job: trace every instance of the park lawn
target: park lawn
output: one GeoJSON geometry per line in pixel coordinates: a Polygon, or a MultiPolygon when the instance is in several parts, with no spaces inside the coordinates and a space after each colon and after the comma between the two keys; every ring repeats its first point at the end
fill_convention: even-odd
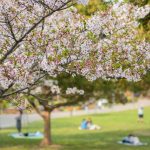
{"type": "MultiPolygon", "coordinates": [[[[0,130],[0,150],[150,150],[150,106],[145,109],[145,116],[143,124],[137,121],[137,110],[128,111],[112,113],[104,114],[98,114],[86,116],[72,117],[68,118],[54,119],[52,121],[52,133],[53,141],[54,145],[44,148],[39,146],[40,140],[14,139],[7,135],[11,133],[17,131],[14,129],[10,129],[0,130]],[[131,133],[136,134],[140,138],[142,142],[147,142],[149,146],[142,146],[138,147],[126,146],[118,144],[117,143],[121,138],[131,133]],[[102,128],[101,130],[89,131],[78,130],[78,126],[83,118],[88,118],[88,117],[92,118],[93,122],[101,126],[102,128]]],[[[29,132],[42,131],[43,126],[42,122],[35,122],[30,124],[23,129],[24,132],[29,132]]]]}

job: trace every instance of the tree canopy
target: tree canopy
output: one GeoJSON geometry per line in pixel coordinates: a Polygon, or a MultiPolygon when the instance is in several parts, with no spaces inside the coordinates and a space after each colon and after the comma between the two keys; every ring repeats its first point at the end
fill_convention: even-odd
{"type": "MultiPolygon", "coordinates": [[[[146,6],[138,8],[130,4],[121,4],[110,7],[107,11],[98,12],[94,15],[87,19],[83,16],[77,13],[76,9],[72,7],[61,11],[62,12],[56,11],[49,17],[43,18],[44,22],[39,25],[23,39],[11,54],[7,55],[4,54],[9,53],[9,49],[13,44],[11,43],[17,42],[21,33],[26,34],[25,30],[32,27],[37,21],[37,17],[34,12],[32,17],[23,18],[20,12],[19,15],[21,16],[13,18],[15,13],[11,16],[13,11],[22,11],[17,9],[20,5],[14,5],[13,10],[11,6],[6,13],[2,13],[1,30],[3,31],[1,37],[1,55],[3,62],[0,66],[0,77],[1,97],[5,97],[9,95],[9,91],[13,90],[13,93],[28,89],[46,75],[54,77],[63,72],[69,73],[73,75],[81,75],[92,81],[98,78],[107,79],[116,79],[125,78],[128,80],[138,81],[149,69],[149,43],[144,40],[139,39],[137,28],[139,24],[138,19],[143,17],[148,14],[150,7],[146,6]],[[26,19],[29,22],[25,24],[26,19]],[[6,55],[7,59],[3,59],[6,55]],[[32,18],[32,22],[30,19],[27,18],[32,18]],[[11,22],[11,28],[9,27],[11,22]],[[11,13],[11,15],[7,14],[11,13]]],[[[30,3],[22,4],[26,8],[30,3]]],[[[37,11],[43,11],[42,7],[37,11]]]]}

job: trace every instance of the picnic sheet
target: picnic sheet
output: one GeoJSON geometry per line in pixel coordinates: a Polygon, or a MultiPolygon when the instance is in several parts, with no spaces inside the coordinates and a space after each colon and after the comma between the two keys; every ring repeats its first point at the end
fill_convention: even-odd
{"type": "Polygon", "coordinates": [[[142,142],[135,144],[127,143],[120,141],[117,142],[120,144],[122,144],[132,146],[140,146],[149,145],[146,143],[142,143],[142,142]]]}
{"type": "Polygon", "coordinates": [[[13,133],[8,136],[10,136],[14,138],[23,139],[42,139],[43,138],[43,134],[39,132],[34,132],[36,133],[23,133],[25,134],[21,133],[13,133]]]}

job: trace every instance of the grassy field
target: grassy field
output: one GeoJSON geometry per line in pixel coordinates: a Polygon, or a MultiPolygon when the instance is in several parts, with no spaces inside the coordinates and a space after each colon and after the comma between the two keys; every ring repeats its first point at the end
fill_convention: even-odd
{"type": "MultiPolygon", "coordinates": [[[[14,129],[0,130],[0,150],[150,150],[150,108],[145,108],[145,114],[144,123],[139,123],[137,120],[137,111],[128,111],[116,113],[103,114],[99,114],[88,116],[73,117],[69,118],[57,119],[52,120],[52,131],[53,141],[54,145],[45,148],[39,147],[40,140],[29,140],[13,139],[7,135],[11,133],[17,131],[14,129]],[[117,144],[117,141],[121,139],[128,134],[132,133],[138,136],[143,142],[147,142],[149,146],[144,146],[136,147],[126,146],[117,144]],[[78,126],[83,118],[88,118],[88,117],[92,118],[93,122],[101,126],[102,128],[101,130],[91,131],[84,131],[78,130],[78,126]]],[[[24,128],[24,132],[42,131],[42,126],[43,126],[42,122],[35,122],[27,126],[29,127],[24,128]]]]}

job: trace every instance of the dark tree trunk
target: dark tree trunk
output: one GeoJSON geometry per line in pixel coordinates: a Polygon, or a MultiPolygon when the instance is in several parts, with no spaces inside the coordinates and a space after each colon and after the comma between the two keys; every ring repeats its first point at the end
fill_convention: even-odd
{"type": "Polygon", "coordinates": [[[41,143],[42,146],[51,145],[52,144],[51,133],[51,117],[50,119],[51,115],[51,112],[49,111],[45,111],[42,113],[42,117],[44,121],[44,137],[41,143]]]}

